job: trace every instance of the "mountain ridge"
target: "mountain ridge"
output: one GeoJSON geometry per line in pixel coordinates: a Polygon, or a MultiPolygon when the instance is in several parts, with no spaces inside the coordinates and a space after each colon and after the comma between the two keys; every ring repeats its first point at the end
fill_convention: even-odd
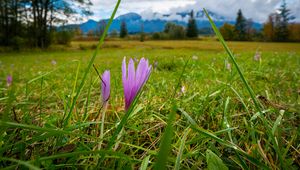
{"type": "MultiPolygon", "coordinates": [[[[160,32],[164,30],[164,27],[167,22],[173,22],[177,24],[181,25],[185,27],[187,23],[191,12],[185,11],[176,12],[167,14],[155,13],[145,15],[132,12],[127,13],[119,16],[114,19],[109,30],[110,33],[114,30],[118,32],[120,31],[120,26],[123,21],[126,22],[127,28],[129,33],[136,33],[141,32],[143,26],[143,32],[149,33],[160,32]]],[[[75,24],[67,26],[70,28],[79,28],[85,34],[92,30],[92,31],[96,31],[103,27],[103,23],[108,23],[108,19],[104,19],[97,22],[97,21],[91,19],[81,24],[75,24]]],[[[198,28],[207,28],[211,26],[203,11],[196,11],[194,14],[198,28]]],[[[233,24],[236,22],[234,21],[211,11],[207,11],[212,18],[217,26],[218,27],[222,26],[225,23],[233,24]]],[[[254,22],[252,26],[256,29],[261,29],[262,25],[254,22]]]]}

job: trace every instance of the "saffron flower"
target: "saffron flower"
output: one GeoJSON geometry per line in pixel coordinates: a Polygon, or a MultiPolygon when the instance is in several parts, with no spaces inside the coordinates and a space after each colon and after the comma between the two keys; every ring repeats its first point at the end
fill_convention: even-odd
{"type": "Polygon", "coordinates": [[[231,64],[229,63],[226,64],[226,69],[230,71],[231,71],[231,64]]]}
{"type": "Polygon", "coordinates": [[[122,65],[122,81],[124,90],[125,104],[125,110],[127,111],[137,95],[141,89],[148,79],[150,75],[152,68],[147,59],[143,58],[141,58],[136,70],[135,71],[135,67],[133,59],[129,60],[128,68],[127,69],[126,62],[126,58],[124,57],[122,65]]]}
{"type": "Polygon", "coordinates": [[[111,71],[107,70],[102,74],[102,78],[101,80],[102,82],[101,86],[101,90],[102,102],[104,103],[108,101],[110,97],[110,72],[111,71]]]}
{"type": "Polygon", "coordinates": [[[257,52],[256,53],[253,58],[255,62],[256,61],[260,61],[261,59],[261,53],[257,52]]]}
{"type": "Polygon", "coordinates": [[[8,87],[11,86],[13,79],[11,75],[8,75],[6,81],[7,79],[7,85],[8,87]]]}
{"type": "Polygon", "coordinates": [[[227,70],[231,71],[231,63],[230,65],[229,61],[225,60],[225,66],[227,70]]]}
{"type": "Polygon", "coordinates": [[[198,60],[198,56],[195,55],[193,56],[192,57],[193,60],[198,60]]]}
{"type": "Polygon", "coordinates": [[[157,69],[158,67],[158,63],[159,62],[155,61],[153,67],[154,65],[154,69],[157,69]]]}
{"type": "Polygon", "coordinates": [[[186,87],[183,85],[181,88],[181,93],[184,94],[186,93],[186,87]]]}
{"type": "Polygon", "coordinates": [[[52,60],[51,63],[52,65],[56,65],[58,63],[54,60],[52,60]]]}

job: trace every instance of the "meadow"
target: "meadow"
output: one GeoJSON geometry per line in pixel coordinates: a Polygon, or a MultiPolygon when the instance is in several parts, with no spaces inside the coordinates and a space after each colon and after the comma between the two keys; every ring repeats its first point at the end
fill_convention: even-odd
{"type": "Polygon", "coordinates": [[[104,123],[100,119],[101,115],[101,82],[95,69],[91,69],[73,109],[70,108],[86,67],[96,47],[96,42],[73,42],[68,46],[54,46],[47,50],[27,50],[19,52],[0,52],[0,59],[0,155],[0,168],[9,169],[76,169],[153,169],[163,148],[162,139],[165,133],[172,132],[166,135],[171,142],[170,151],[165,157],[167,169],[300,169],[300,133],[299,129],[300,115],[300,43],[227,42],[233,52],[244,76],[253,90],[262,110],[263,115],[257,111],[255,104],[230,58],[218,41],[212,40],[158,41],[144,41],[108,40],[98,52],[94,64],[100,74],[108,68],[111,72],[111,93],[104,123]],[[115,142],[112,150],[105,149],[109,140],[124,115],[124,100],[121,76],[121,63],[126,55],[127,61],[131,58],[138,60],[143,57],[148,59],[154,68],[133,110],[115,142]],[[11,85],[7,85],[6,78],[10,74],[13,79],[11,85]],[[175,116],[174,122],[168,117],[172,112],[175,116]],[[100,126],[104,124],[104,133],[100,135],[100,126]],[[70,120],[65,122],[70,111],[70,120]],[[254,59],[254,55],[261,55],[258,59],[254,59]]]}

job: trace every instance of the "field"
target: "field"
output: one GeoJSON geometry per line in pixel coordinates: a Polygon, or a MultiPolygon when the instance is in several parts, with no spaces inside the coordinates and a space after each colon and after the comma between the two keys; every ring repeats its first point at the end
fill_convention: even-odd
{"type": "Polygon", "coordinates": [[[94,68],[90,70],[85,83],[72,110],[70,109],[85,70],[96,47],[96,42],[74,42],[69,46],[55,46],[46,51],[32,50],[17,52],[0,52],[0,155],[0,168],[15,169],[32,168],[53,169],[80,169],[101,167],[105,169],[153,169],[163,154],[166,160],[168,169],[203,169],[207,168],[228,169],[300,169],[300,133],[299,129],[300,117],[300,44],[288,43],[228,42],[229,47],[234,53],[238,64],[244,76],[252,88],[264,114],[259,114],[252,99],[235,66],[219,42],[214,40],[198,41],[123,41],[107,41],[99,51],[94,64],[100,74],[108,68],[111,72],[111,93],[104,123],[101,119],[101,82],[94,68]],[[124,115],[124,105],[121,66],[124,55],[128,61],[131,57],[138,60],[143,57],[148,58],[153,67],[151,75],[126,123],[116,139],[112,150],[106,149],[107,144],[124,115]],[[6,80],[7,75],[12,75],[12,84],[8,86],[6,80]],[[103,124],[105,133],[100,134],[100,128],[103,124]],[[260,54],[260,59],[254,60],[255,54],[260,54]],[[172,122],[172,113],[177,114],[172,122]],[[168,139],[172,144],[167,147],[168,139]],[[166,155],[168,149],[172,150],[166,155]]]}

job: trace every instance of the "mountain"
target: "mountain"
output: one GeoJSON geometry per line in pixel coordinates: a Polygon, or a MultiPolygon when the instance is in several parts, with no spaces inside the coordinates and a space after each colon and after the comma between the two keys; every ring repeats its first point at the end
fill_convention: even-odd
{"type": "MultiPolygon", "coordinates": [[[[115,30],[119,32],[121,23],[126,21],[127,28],[129,33],[136,33],[140,32],[142,27],[144,28],[144,32],[148,33],[159,32],[163,31],[164,27],[167,22],[173,22],[182,26],[186,26],[190,15],[190,11],[181,11],[167,14],[155,13],[145,13],[140,15],[132,12],[127,14],[121,15],[114,20],[111,25],[109,32],[115,30]]],[[[91,30],[95,31],[99,29],[104,24],[108,22],[108,19],[98,21],[88,20],[87,22],[77,25],[69,25],[69,28],[79,27],[84,33],[86,33],[91,30]]],[[[210,24],[208,20],[203,11],[198,11],[194,13],[198,28],[201,29],[209,28],[210,24]]],[[[225,17],[211,11],[208,11],[209,14],[219,28],[221,26],[226,22],[232,24],[236,22],[231,19],[225,17]]],[[[259,29],[262,27],[260,23],[253,23],[253,28],[259,29]]]]}

